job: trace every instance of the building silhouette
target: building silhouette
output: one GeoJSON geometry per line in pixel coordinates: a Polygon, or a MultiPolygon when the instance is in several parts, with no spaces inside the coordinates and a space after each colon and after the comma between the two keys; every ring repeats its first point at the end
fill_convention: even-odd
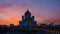
{"type": "Polygon", "coordinates": [[[50,23],[49,25],[48,24],[42,23],[42,24],[40,24],[40,26],[37,25],[37,22],[34,20],[34,16],[31,15],[31,13],[29,12],[29,10],[26,11],[25,14],[22,16],[22,21],[19,21],[19,25],[16,26],[14,26],[14,24],[10,24],[10,26],[6,26],[6,25],[0,25],[0,34],[60,34],[60,25],[55,25],[54,27],[53,22],[50,23]],[[38,26],[38,27],[37,26],[38,26]]]}
{"type": "Polygon", "coordinates": [[[14,24],[10,24],[10,28],[9,26],[10,29],[14,29],[14,24]]]}
{"type": "Polygon", "coordinates": [[[22,15],[22,21],[19,22],[20,29],[21,28],[29,28],[36,27],[37,26],[37,22],[34,20],[34,16],[31,16],[31,12],[30,14],[29,10],[27,10],[24,15],[23,17],[22,15]]]}

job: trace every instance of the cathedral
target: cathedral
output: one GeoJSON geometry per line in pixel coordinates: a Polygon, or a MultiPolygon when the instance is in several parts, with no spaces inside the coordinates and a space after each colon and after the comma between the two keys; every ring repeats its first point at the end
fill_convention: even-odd
{"type": "Polygon", "coordinates": [[[34,20],[34,16],[31,16],[31,12],[30,14],[29,10],[27,10],[24,15],[23,17],[22,15],[22,21],[19,22],[20,29],[21,28],[29,28],[36,27],[37,26],[37,22],[34,20]]]}

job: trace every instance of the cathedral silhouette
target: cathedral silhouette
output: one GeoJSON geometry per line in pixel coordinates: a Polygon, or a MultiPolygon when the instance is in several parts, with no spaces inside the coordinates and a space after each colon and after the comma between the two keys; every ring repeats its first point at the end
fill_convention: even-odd
{"type": "Polygon", "coordinates": [[[34,16],[32,16],[29,10],[27,10],[24,15],[23,17],[22,15],[22,21],[19,22],[20,29],[21,28],[26,28],[24,29],[29,28],[36,27],[37,25],[37,21],[34,20],[34,16]]]}
{"type": "Polygon", "coordinates": [[[37,25],[37,21],[34,20],[34,15],[33,17],[28,9],[22,17],[22,21],[19,21],[19,25],[18,26],[14,26],[14,24],[10,24],[10,26],[2,25],[0,25],[0,34],[60,34],[60,25],[55,25],[54,27],[53,23],[49,24],[49,25],[44,23],[40,24],[40,26],[37,25]]]}

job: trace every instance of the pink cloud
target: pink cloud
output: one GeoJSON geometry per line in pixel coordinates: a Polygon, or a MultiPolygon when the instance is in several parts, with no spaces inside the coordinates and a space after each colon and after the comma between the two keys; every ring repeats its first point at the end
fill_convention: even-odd
{"type": "Polygon", "coordinates": [[[12,6],[14,4],[2,4],[1,6],[0,4],[0,8],[6,8],[12,6]]]}

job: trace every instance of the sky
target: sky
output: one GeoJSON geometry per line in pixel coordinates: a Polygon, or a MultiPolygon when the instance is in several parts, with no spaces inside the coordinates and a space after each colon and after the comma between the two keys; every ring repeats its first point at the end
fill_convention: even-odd
{"type": "Polygon", "coordinates": [[[57,25],[60,25],[60,0],[0,0],[0,24],[3,25],[8,25],[12,24],[17,25],[19,24],[19,21],[23,20],[21,18],[23,14],[24,16],[25,11],[26,13],[27,7],[28,9],[31,13],[31,14],[35,16],[35,20],[37,21],[37,24],[46,23],[46,24],[50,24],[52,22],[57,25]]]}

